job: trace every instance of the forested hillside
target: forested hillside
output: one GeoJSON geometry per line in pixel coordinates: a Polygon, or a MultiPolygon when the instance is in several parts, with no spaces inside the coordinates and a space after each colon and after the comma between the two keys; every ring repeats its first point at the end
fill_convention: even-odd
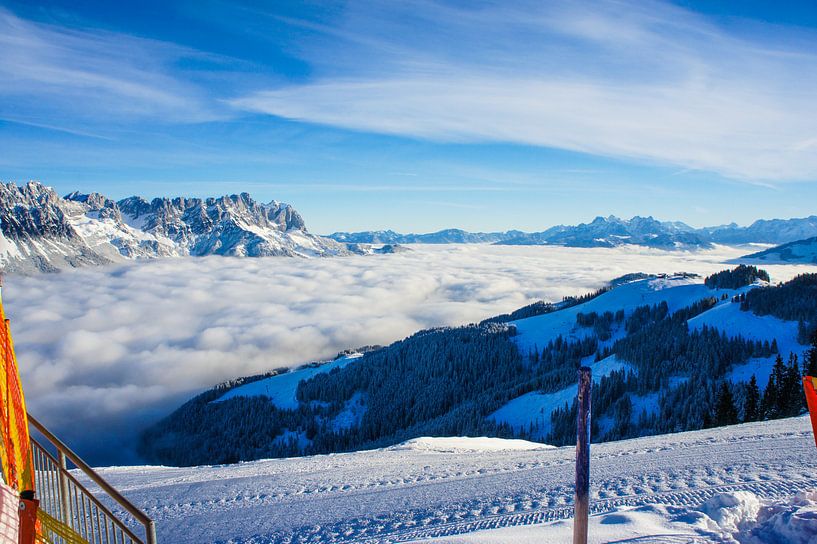
{"type": "Polygon", "coordinates": [[[795,339],[817,324],[817,275],[803,275],[781,286],[768,286],[765,271],[741,267],[701,280],[688,277],[631,276],[597,292],[555,304],[538,303],[479,324],[422,331],[403,340],[331,366],[331,370],[308,374],[296,387],[291,376],[290,403],[280,403],[263,392],[282,386],[284,376],[258,377],[261,388],[243,384],[222,386],[196,397],[143,434],[141,452],[149,461],[180,465],[233,462],[260,458],[345,451],[388,445],[418,436],[479,435],[528,438],[558,445],[570,443],[575,435],[575,406],[573,400],[577,368],[584,363],[594,369],[594,440],[601,441],[791,415],[803,409],[799,380],[802,369],[810,364],[817,370],[816,349],[802,357],[806,348],[795,339]],[[523,342],[519,330],[539,333],[542,344],[523,342]]]}

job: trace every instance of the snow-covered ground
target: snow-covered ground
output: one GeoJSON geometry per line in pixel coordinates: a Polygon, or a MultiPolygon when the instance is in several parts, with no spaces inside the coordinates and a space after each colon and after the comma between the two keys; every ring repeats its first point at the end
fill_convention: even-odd
{"type": "Polygon", "coordinates": [[[359,358],[364,354],[358,353],[353,353],[322,364],[309,365],[302,368],[246,384],[232,389],[213,402],[222,402],[235,397],[244,397],[265,396],[269,398],[273,404],[283,409],[297,409],[298,403],[296,396],[298,384],[302,380],[307,380],[319,373],[328,372],[335,368],[341,368],[350,362],[359,358]]]}
{"type": "Polygon", "coordinates": [[[389,448],[391,450],[409,450],[422,452],[449,453],[478,453],[502,451],[523,451],[556,449],[550,445],[516,439],[503,439],[488,437],[422,437],[410,440],[389,448]]]}
{"type": "MultiPolygon", "coordinates": [[[[590,544],[614,543],[669,544],[715,543],[750,544],[813,544],[817,538],[817,492],[811,491],[780,499],[762,500],[754,493],[747,491],[734,491],[716,495],[698,507],[690,507],[655,504],[627,507],[594,516],[590,519],[588,540],[590,544]]],[[[482,531],[455,537],[443,537],[424,541],[435,544],[512,544],[572,543],[573,520],[560,520],[546,524],[482,531]]]]}
{"type": "MultiPolygon", "coordinates": [[[[451,543],[570,542],[574,448],[540,449],[530,443],[497,440],[419,439],[403,445],[374,451],[250,462],[226,466],[182,468],[154,467],[118,467],[102,469],[101,474],[156,520],[161,542],[179,543],[410,542],[432,539],[451,543]]],[[[797,494],[817,489],[817,452],[807,417],[594,445],[592,451],[592,542],[790,542],[799,544],[814,541],[794,539],[792,527],[813,539],[817,514],[812,496],[794,499],[797,494]]]]}
{"type": "MultiPolygon", "coordinates": [[[[777,340],[779,352],[786,363],[790,354],[794,352],[801,360],[808,347],[798,343],[798,323],[793,321],[785,321],[772,316],[758,316],[750,312],[740,311],[740,305],[727,300],[720,302],[717,306],[690,320],[689,325],[691,329],[701,329],[704,325],[727,331],[731,334],[754,340],[767,341],[777,340]]],[[[759,385],[764,388],[767,383],[775,360],[775,356],[767,358],[753,358],[743,364],[734,366],[727,374],[727,378],[735,383],[748,382],[754,374],[759,385]]]]}
{"type": "MultiPolygon", "coordinates": [[[[531,392],[520,396],[512,400],[493,413],[490,417],[498,422],[505,422],[515,429],[525,430],[533,422],[539,426],[539,437],[546,437],[551,431],[551,413],[557,409],[571,404],[577,395],[578,385],[572,385],[556,392],[550,393],[531,392]]],[[[620,360],[614,355],[594,363],[588,363],[593,371],[592,378],[594,383],[599,382],[602,377],[608,376],[615,371],[632,367],[628,364],[620,360]]]]}
{"type": "Polygon", "coordinates": [[[670,312],[674,312],[704,298],[713,296],[713,291],[705,286],[702,279],[678,277],[635,281],[616,288],[583,304],[555,312],[511,322],[517,327],[518,335],[514,338],[522,353],[527,353],[532,349],[542,350],[549,342],[561,335],[566,339],[580,339],[591,334],[593,329],[577,326],[576,322],[577,314],[594,312],[601,314],[607,311],[613,312],[622,309],[629,313],[637,307],[654,305],[666,301],[670,312]]]}

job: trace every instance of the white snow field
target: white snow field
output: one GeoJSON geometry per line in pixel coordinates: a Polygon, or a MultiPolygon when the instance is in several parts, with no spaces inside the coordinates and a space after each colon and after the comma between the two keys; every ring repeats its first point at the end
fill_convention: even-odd
{"type": "Polygon", "coordinates": [[[576,321],[577,314],[594,312],[601,313],[623,309],[629,314],[635,307],[658,304],[663,301],[667,302],[670,312],[674,312],[704,298],[727,292],[731,295],[737,291],[727,290],[713,291],[705,286],[702,278],[669,277],[671,278],[635,281],[616,288],[585,303],[555,312],[511,322],[516,326],[518,334],[514,339],[523,354],[534,348],[542,349],[552,340],[561,335],[567,339],[578,339],[591,334],[591,329],[577,326],[576,321]]]}
{"type": "MultiPolygon", "coordinates": [[[[515,429],[525,429],[533,422],[539,425],[539,436],[534,438],[546,437],[551,431],[551,413],[557,409],[570,404],[577,395],[578,385],[573,385],[552,393],[530,392],[515,398],[488,416],[498,422],[504,422],[509,424],[515,429]]],[[[620,361],[613,355],[591,365],[593,371],[592,378],[594,383],[600,382],[602,377],[608,376],[615,371],[631,367],[625,362],[620,361]]]]}
{"type": "MultiPolygon", "coordinates": [[[[179,544],[208,542],[254,544],[305,542],[347,543],[411,542],[427,540],[456,543],[571,542],[574,447],[542,448],[537,444],[495,439],[423,439],[394,447],[364,452],[248,462],[234,465],[181,468],[159,467],[114,467],[101,469],[102,475],[156,520],[160,541],[179,544]]],[[[591,542],[681,543],[686,542],[807,543],[817,538],[817,511],[812,495],[796,495],[817,489],[817,450],[807,417],[598,444],[592,447],[592,507],[591,542]]]]}
{"type": "Polygon", "coordinates": [[[273,404],[282,409],[297,409],[298,403],[296,396],[298,384],[302,380],[307,380],[319,373],[328,372],[335,368],[341,368],[350,362],[362,357],[362,353],[353,353],[319,365],[309,365],[302,368],[253,382],[232,389],[212,402],[222,402],[235,397],[267,396],[273,404]]]}
{"type": "MultiPolygon", "coordinates": [[[[762,500],[754,493],[747,491],[734,491],[716,495],[698,507],[682,507],[660,504],[648,504],[624,508],[590,517],[588,542],[592,544],[629,542],[664,544],[678,543],[813,544],[817,535],[817,491],[799,493],[795,496],[776,500],[762,500]]],[[[516,527],[494,530],[480,531],[455,537],[443,537],[424,541],[435,544],[515,544],[572,543],[573,520],[561,520],[540,525],[516,527]]]]}

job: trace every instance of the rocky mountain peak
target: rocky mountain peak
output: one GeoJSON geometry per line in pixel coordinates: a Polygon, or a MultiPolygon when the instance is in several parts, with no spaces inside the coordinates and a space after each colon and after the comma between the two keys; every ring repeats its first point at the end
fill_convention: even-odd
{"type": "Polygon", "coordinates": [[[63,197],[66,200],[79,203],[85,205],[85,212],[96,212],[98,217],[101,219],[109,218],[118,222],[122,222],[121,212],[116,202],[102,194],[97,192],[83,194],[75,191],[63,197]]]}
{"type": "Polygon", "coordinates": [[[76,233],[67,220],[66,214],[60,205],[62,201],[56,192],[36,181],[31,181],[19,187],[15,183],[0,184],[0,206],[2,210],[0,217],[3,235],[12,240],[30,240],[37,237],[46,236],[62,239],[70,239],[75,237],[76,233]]]}
{"type": "Polygon", "coordinates": [[[213,254],[243,256],[319,256],[348,254],[350,249],[344,244],[307,233],[303,218],[289,205],[274,201],[269,204],[258,203],[247,193],[205,198],[182,197],[145,199],[136,195],[116,202],[100,193],[70,193],[63,197],[37,181],[23,185],[0,184],[0,219],[3,236],[7,242],[0,251],[0,266],[8,270],[57,270],[65,267],[114,262],[127,259],[191,255],[200,256],[213,254]]]}

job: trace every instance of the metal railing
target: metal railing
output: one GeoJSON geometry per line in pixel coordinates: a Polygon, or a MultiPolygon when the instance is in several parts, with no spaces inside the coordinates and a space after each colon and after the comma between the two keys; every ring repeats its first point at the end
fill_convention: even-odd
{"type": "Polygon", "coordinates": [[[31,441],[36,483],[36,495],[40,502],[40,508],[46,515],[46,521],[50,518],[58,522],[49,527],[50,523],[44,523],[52,538],[54,544],[73,544],[77,542],[86,542],[90,544],[157,544],[154,522],[124,497],[78,456],[32,416],[28,415],[29,423],[44,436],[56,452],[56,456],[32,437],[31,441]],[[134,519],[122,519],[109,509],[71,474],[66,466],[69,460],[128,514],[134,519]],[[144,529],[144,536],[137,536],[132,528],[141,525],[144,529]]]}

